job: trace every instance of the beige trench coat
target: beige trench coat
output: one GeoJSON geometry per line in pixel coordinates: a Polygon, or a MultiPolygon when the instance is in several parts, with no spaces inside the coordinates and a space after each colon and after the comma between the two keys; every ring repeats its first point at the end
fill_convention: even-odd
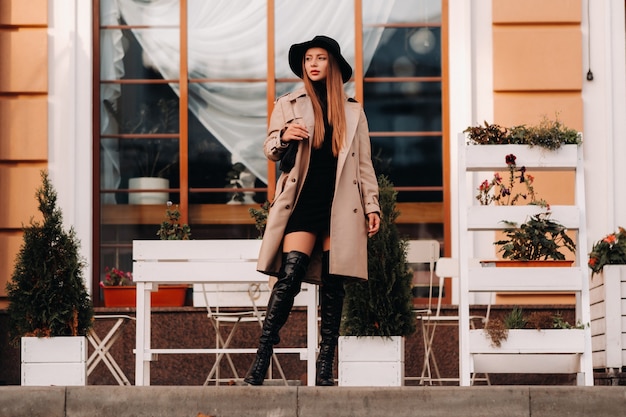
{"type": "MultiPolygon", "coordinates": [[[[371,147],[367,122],[362,106],[354,100],[347,100],[345,104],[346,118],[346,139],[338,157],[335,193],[331,210],[330,233],[330,274],[367,280],[367,213],[380,212],[378,197],[378,185],[371,158],[371,147]]],[[[278,179],[274,199],[270,206],[269,214],[257,265],[258,271],[274,276],[278,273],[282,259],[282,242],[285,228],[302,188],[308,170],[311,147],[311,141],[305,140],[300,142],[294,167],[289,174],[282,173],[278,179]]],[[[264,144],[264,151],[269,160],[279,161],[284,151],[280,146],[280,130],[287,124],[298,118],[298,123],[305,123],[312,138],[314,119],[312,104],[304,88],[278,98],[270,119],[267,137],[264,144]]],[[[305,282],[320,283],[321,267],[321,247],[316,247],[313,251],[305,282]]]]}

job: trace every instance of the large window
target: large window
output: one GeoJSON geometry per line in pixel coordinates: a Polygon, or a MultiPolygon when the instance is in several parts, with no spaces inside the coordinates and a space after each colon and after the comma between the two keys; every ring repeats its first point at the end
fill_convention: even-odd
{"type": "Polygon", "coordinates": [[[99,221],[94,232],[94,289],[108,267],[132,268],[132,239],[153,239],[165,214],[166,200],[179,205],[183,221],[190,223],[193,238],[257,238],[257,232],[248,211],[272,197],[277,168],[263,157],[262,149],[268,114],[275,98],[301,84],[288,67],[287,54],[290,45],[323,33],[340,41],[342,51],[355,70],[353,78],[346,85],[347,92],[363,103],[370,125],[376,172],[387,175],[398,188],[401,231],[412,238],[442,238],[445,223],[443,170],[442,89],[444,81],[442,66],[442,0],[357,0],[296,2],[288,0],[94,0],[94,38],[97,57],[94,94],[98,110],[94,130],[96,171],[99,181],[93,209],[99,221]]]}

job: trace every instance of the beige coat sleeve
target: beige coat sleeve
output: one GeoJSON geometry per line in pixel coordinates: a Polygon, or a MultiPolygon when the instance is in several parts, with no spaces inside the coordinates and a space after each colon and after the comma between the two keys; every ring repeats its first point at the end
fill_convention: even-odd
{"type": "Polygon", "coordinates": [[[274,106],[270,119],[268,127],[268,133],[264,143],[264,154],[268,159],[276,162],[280,160],[288,146],[288,144],[281,144],[280,140],[281,130],[286,126],[287,122],[283,109],[285,105],[290,105],[287,96],[282,96],[277,101],[274,106]]]}

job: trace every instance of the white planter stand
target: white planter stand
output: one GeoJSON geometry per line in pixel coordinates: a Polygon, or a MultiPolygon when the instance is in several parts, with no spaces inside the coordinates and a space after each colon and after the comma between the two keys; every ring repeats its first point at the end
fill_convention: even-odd
{"type": "MultiPolygon", "coordinates": [[[[169,197],[169,192],[141,192],[139,193],[129,193],[129,204],[165,204],[169,197]]],[[[129,179],[129,189],[169,189],[169,181],[168,179],[153,177],[138,177],[129,179]]]]}
{"type": "Polygon", "coordinates": [[[593,277],[590,281],[591,319],[593,369],[620,369],[626,365],[626,265],[608,265],[603,268],[602,273],[593,277]]]}
{"type": "Polygon", "coordinates": [[[482,328],[469,331],[472,358],[473,373],[576,373],[581,366],[581,356],[585,349],[585,331],[581,329],[509,329],[507,340],[502,341],[499,347],[493,346],[489,337],[482,328]]]}
{"type": "Polygon", "coordinates": [[[402,386],[404,382],[404,337],[396,336],[389,338],[377,336],[368,337],[342,336],[339,339],[339,367],[338,372],[339,386],[402,386]]]}
{"type": "Polygon", "coordinates": [[[54,337],[50,338],[22,337],[21,342],[21,385],[26,386],[49,386],[53,385],[60,386],[86,386],[87,374],[86,362],[87,358],[87,338],[82,336],[75,337],[54,337]]]}

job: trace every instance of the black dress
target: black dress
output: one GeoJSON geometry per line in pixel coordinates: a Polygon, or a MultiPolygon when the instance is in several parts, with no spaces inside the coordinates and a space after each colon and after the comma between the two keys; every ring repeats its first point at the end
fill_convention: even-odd
{"type": "Polygon", "coordinates": [[[328,125],[327,116],[326,93],[325,83],[314,83],[316,92],[321,102],[324,115],[325,132],[323,144],[319,149],[312,148],[307,175],[298,200],[286,226],[285,234],[298,231],[311,232],[317,234],[330,232],[330,219],[331,207],[334,195],[337,164],[337,159],[332,152],[332,126],[328,125]]]}

